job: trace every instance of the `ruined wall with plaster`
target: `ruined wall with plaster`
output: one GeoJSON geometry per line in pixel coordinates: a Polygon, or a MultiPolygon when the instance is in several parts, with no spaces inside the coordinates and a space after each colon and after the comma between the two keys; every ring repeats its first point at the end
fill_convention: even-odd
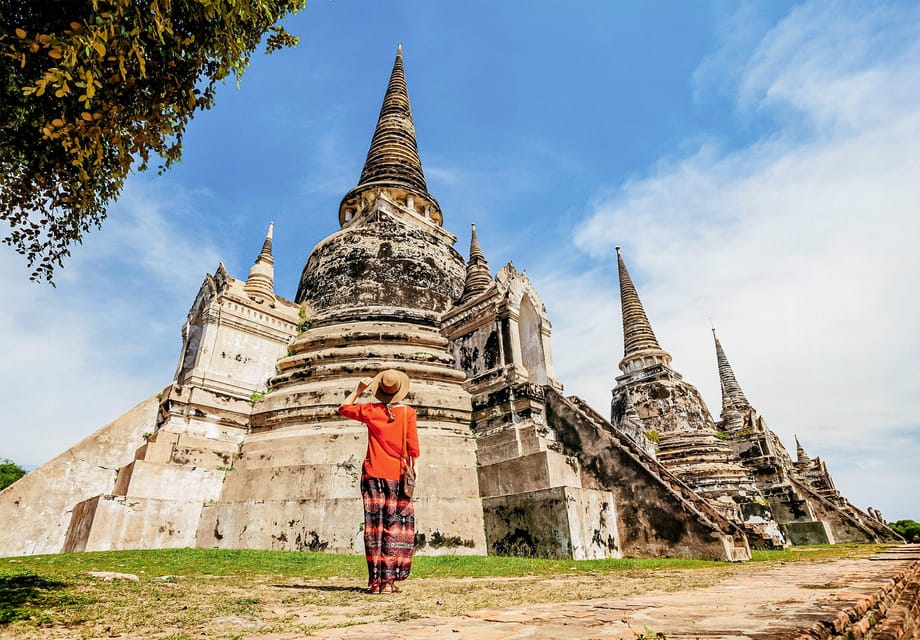
{"type": "Polygon", "coordinates": [[[0,532],[0,556],[13,556],[58,553],[62,550],[75,505],[96,495],[112,493],[119,468],[132,460],[136,449],[144,442],[143,435],[155,429],[159,400],[157,396],[152,396],[110,423],[0,492],[0,521],[6,524],[0,532]]]}
{"type": "Polygon", "coordinates": [[[579,460],[585,486],[610,491],[616,504],[618,536],[622,555],[629,557],[680,557],[725,560],[746,560],[751,555],[743,532],[719,514],[672,475],[624,436],[618,436],[611,425],[593,414],[581,400],[564,398],[552,389],[546,389],[547,417],[559,443],[579,460]]]}

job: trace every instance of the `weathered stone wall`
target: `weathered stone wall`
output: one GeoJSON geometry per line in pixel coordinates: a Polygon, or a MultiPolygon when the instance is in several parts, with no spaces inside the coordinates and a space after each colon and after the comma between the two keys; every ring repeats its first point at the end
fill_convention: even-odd
{"type": "Polygon", "coordinates": [[[787,541],[792,544],[810,544],[849,541],[897,541],[896,537],[883,523],[853,507],[836,490],[825,465],[818,460],[803,459],[801,463],[795,464],[780,440],[753,408],[747,407],[740,409],[729,407],[724,409],[719,427],[723,429],[729,443],[745,466],[751,470],[758,487],[768,500],[774,518],[781,526],[787,541]]]}
{"type": "Polygon", "coordinates": [[[286,353],[287,346],[296,333],[299,320],[299,308],[294,303],[274,296],[269,300],[252,300],[245,290],[246,283],[228,276],[222,266],[212,275],[207,276],[190,310],[183,332],[183,346],[175,381],[181,387],[196,387],[246,398],[255,390],[264,390],[269,377],[274,374],[276,361],[286,353]]]}
{"type": "MultiPolygon", "coordinates": [[[[882,539],[874,530],[848,513],[830,501],[824,498],[797,480],[795,484],[797,490],[807,497],[817,520],[822,521],[828,531],[829,543],[867,543],[876,542],[882,539]]],[[[895,541],[893,537],[887,541],[895,541]]]]}
{"type": "Polygon", "coordinates": [[[657,364],[620,377],[613,393],[611,422],[615,425],[627,422],[634,432],[640,423],[647,433],[654,433],[658,440],[657,459],[725,516],[747,526],[752,545],[770,547],[784,543],[782,533],[776,524],[768,503],[755,482],[752,472],[743,465],[737,453],[717,430],[709,411],[695,387],[684,381],[679,374],[663,364],[657,364]]]}
{"type": "Polygon", "coordinates": [[[616,505],[620,548],[625,557],[680,557],[728,560],[743,560],[751,557],[744,533],[695,496],[674,477],[624,436],[617,438],[608,422],[606,429],[597,419],[584,413],[583,405],[574,404],[551,389],[546,389],[547,420],[566,451],[578,457],[585,481],[612,493],[616,505]]]}
{"type": "Polygon", "coordinates": [[[620,557],[616,511],[612,496],[609,492],[583,489],[569,486],[558,486],[551,488],[483,499],[484,513],[490,555],[584,559],[598,559],[608,557],[620,557]]]}
{"type": "Polygon", "coordinates": [[[736,560],[751,557],[743,531],[727,521],[626,437],[615,438],[612,426],[583,405],[564,399],[551,386],[509,384],[474,398],[474,420],[479,438],[479,474],[490,553],[520,553],[559,557],[653,557],[658,555],[736,560]]]}
{"type": "Polygon", "coordinates": [[[829,544],[835,542],[830,535],[824,522],[820,521],[811,521],[809,522],[790,522],[780,523],[780,526],[788,542],[793,545],[806,545],[829,544]]]}
{"type": "Polygon", "coordinates": [[[133,459],[135,450],[144,443],[143,435],[155,429],[159,398],[153,396],[0,492],[0,522],[5,524],[0,533],[0,556],[16,556],[62,552],[74,505],[94,496],[111,493],[120,467],[133,459]]]}
{"type": "Polygon", "coordinates": [[[99,495],[76,505],[63,550],[69,552],[145,549],[184,548],[195,546],[195,536],[199,523],[202,506],[201,499],[185,500],[172,497],[165,499],[99,495]]]}
{"type": "Polygon", "coordinates": [[[683,381],[680,376],[659,364],[635,376],[624,384],[620,384],[613,390],[612,411],[612,421],[615,426],[623,418],[630,407],[649,429],[654,429],[659,433],[674,431],[715,431],[715,425],[709,412],[695,387],[683,381]]]}
{"type": "Polygon", "coordinates": [[[475,329],[453,339],[450,345],[450,349],[460,369],[466,373],[468,379],[473,379],[502,365],[501,342],[498,324],[493,321],[480,326],[475,329]]]}
{"type": "Polygon", "coordinates": [[[382,209],[373,221],[356,227],[348,227],[328,237],[313,250],[304,268],[296,299],[297,303],[308,302],[313,309],[325,311],[337,308],[356,306],[368,307],[379,306],[430,310],[440,312],[447,310],[462,293],[465,273],[465,262],[456,250],[442,238],[421,227],[403,222],[382,209]]]}

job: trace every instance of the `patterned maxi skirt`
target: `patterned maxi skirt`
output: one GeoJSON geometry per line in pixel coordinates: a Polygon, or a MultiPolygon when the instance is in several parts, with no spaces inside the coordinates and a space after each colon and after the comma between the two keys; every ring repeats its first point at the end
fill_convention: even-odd
{"type": "Polygon", "coordinates": [[[371,477],[364,475],[361,480],[361,487],[364,509],[364,539],[369,578],[368,585],[373,586],[406,579],[409,575],[414,548],[415,528],[414,507],[411,499],[401,495],[399,481],[371,477]]]}

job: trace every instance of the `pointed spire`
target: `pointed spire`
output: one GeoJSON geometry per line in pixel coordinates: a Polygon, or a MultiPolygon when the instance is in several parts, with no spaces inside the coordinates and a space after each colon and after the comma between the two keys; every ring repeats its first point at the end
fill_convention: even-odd
{"type": "Polygon", "coordinates": [[[616,247],[618,266],[624,340],[624,357],[619,366],[621,370],[625,373],[660,363],[668,366],[672,357],[661,348],[655,336],[621,254],[620,247],[616,247]]]}
{"type": "Polygon", "coordinates": [[[803,464],[811,462],[810,458],[799,441],[796,434],[795,439],[797,455],[797,464],[803,464]]]}
{"type": "Polygon", "coordinates": [[[744,395],[736,379],[732,369],[719,340],[714,327],[712,329],[716,350],[717,362],[722,392],[722,397],[723,413],[727,410],[734,409],[738,410],[750,408],[750,404],[744,395]]]}
{"type": "Polygon", "coordinates": [[[276,300],[273,290],[274,262],[272,252],[273,222],[270,222],[262,248],[253,266],[250,270],[249,275],[243,289],[248,296],[257,302],[268,301],[273,306],[276,300]]]}
{"type": "Polygon", "coordinates": [[[472,261],[476,258],[485,262],[485,259],[479,243],[475,223],[471,223],[470,261],[472,261]]]}
{"type": "Polygon", "coordinates": [[[473,296],[486,290],[493,282],[488,264],[484,256],[479,243],[475,224],[472,224],[472,228],[470,248],[470,256],[467,264],[466,279],[463,293],[460,300],[465,300],[473,296]]]}
{"type": "Polygon", "coordinates": [[[403,64],[402,47],[400,43],[375,130],[358,185],[345,196],[340,207],[340,221],[343,225],[361,210],[362,201],[361,196],[368,192],[385,190],[409,207],[441,224],[441,213],[438,204],[428,191],[418,151],[415,131],[403,64]]]}
{"type": "Polygon", "coordinates": [[[262,259],[266,260],[273,264],[272,248],[273,228],[273,222],[270,222],[268,230],[261,250],[257,260],[262,259]]]}

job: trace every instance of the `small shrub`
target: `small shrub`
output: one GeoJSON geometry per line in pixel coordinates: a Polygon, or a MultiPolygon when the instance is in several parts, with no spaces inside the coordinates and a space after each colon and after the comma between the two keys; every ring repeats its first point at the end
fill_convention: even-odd
{"type": "Polygon", "coordinates": [[[297,326],[299,335],[310,329],[312,325],[313,320],[307,316],[306,309],[305,305],[301,305],[299,312],[299,322],[297,326]]]}

